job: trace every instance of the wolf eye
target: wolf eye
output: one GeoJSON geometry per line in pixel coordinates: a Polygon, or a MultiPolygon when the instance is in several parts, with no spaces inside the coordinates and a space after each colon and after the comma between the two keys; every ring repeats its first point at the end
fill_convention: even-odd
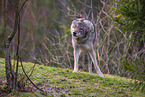
{"type": "Polygon", "coordinates": [[[79,32],[83,32],[83,29],[80,29],[79,32]]]}
{"type": "Polygon", "coordinates": [[[73,28],[76,28],[76,25],[73,25],[73,28]]]}

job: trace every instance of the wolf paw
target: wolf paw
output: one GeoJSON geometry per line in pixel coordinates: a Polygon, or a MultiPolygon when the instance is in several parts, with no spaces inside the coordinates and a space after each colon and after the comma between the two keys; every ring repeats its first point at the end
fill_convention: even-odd
{"type": "Polygon", "coordinates": [[[91,72],[88,73],[91,75],[93,75],[93,73],[91,72]]]}
{"type": "Polygon", "coordinates": [[[99,76],[105,78],[104,74],[102,73],[98,73],[99,76]]]}
{"type": "Polygon", "coordinates": [[[73,73],[77,73],[79,72],[74,70],[73,73]]]}

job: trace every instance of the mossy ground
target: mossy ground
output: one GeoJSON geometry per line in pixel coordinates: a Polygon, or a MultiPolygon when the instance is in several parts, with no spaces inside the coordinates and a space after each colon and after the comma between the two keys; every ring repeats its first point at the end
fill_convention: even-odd
{"type": "MultiPolygon", "coordinates": [[[[5,96],[14,97],[29,97],[31,96],[36,97],[40,97],[47,96],[45,97],[57,96],[68,97],[72,96],[81,97],[87,97],[91,96],[100,97],[133,97],[131,96],[138,97],[145,97],[145,94],[142,92],[138,91],[134,89],[134,82],[133,84],[130,80],[123,77],[116,76],[110,75],[105,74],[105,78],[102,78],[97,75],[98,74],[91,75],[87,72],[72,73],[72,70],[68,69],[59,68],[51,67],[46,66],[37,64],[36,63],[35,68],[33,68],[34,64],[29,62],[23,62],[24,67],[29,76],[31,68],[35,69],[30,77],[33,82],[42,89],[46,91],[48,93],[45,95],[41,94],[39,91],[34,88],[32,88],[36,91],[30,92],[13,92],[5,96]]],[[[4,59],[0,58],[0,78],[3,84],[4,82],[5,84],[5,76],[4,59]]],[[[19,73],[22,75],[18,78],[22,78],[24,76],[22,72],[21,66],[19,66],[19,73]]],[[[28,80],[26,85],[29,86],[33,87],[29,82],[28,80]]],[[[4,85],[0,85],[1,89],[3,86],[4,85]]]]}

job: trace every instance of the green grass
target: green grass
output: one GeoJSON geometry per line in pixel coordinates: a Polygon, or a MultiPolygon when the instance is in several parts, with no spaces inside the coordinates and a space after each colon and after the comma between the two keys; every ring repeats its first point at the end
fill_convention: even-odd
{"type": "MultiPolygon", "coordinates": [[[[30,77],[32,81],[42,89],[44,89],[47,93],[47,95],[44,95],[34,88],[33,89],[37,91],[31,92],[13,92],[5,96],[14,97],[32,97],[30,96],[37,97],[51,97],[56,96],[60,97],[60,96],[64,97],[67,96],[79,97],[87,97],[91,96],[104,97],[145,97],[145,94],[141,92],[134,89],[134,82],[133,84],[130,80],[123,77],[116,76],[110,75],[105,74],[105,78],[102,78],[97,75],[98,74],[91,75],[87,72],[72,73],[72,70],[68,69],[58,68],[45,66],[36,64],[33,73],[31,77],[30,77]]],[[[4,84],[6,82],[5,80],[5,76],[4,59],[0,58],[0,78],[4,84]]],[[[29,76],[29,72],[31,68],[32,68],[34,64],[29,62],[27,63],[23,62],[24,67],[29,76]]],[[[19,73],[22,74],[19,78],[22,78],[23,76],[21,66],[19,66],[19,73]]],[[[29,83],[26,85],[29,86],[33,87],[29,82],[30,81],[26,81],[29,83]]],[[[1,88],[2,86],[2,85],[0,86],[1,88]]]]}

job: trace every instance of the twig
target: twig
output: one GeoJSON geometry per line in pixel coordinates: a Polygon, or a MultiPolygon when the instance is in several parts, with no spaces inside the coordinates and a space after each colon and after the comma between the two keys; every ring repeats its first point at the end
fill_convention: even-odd
{"type": "Polygon", "coordinates": [[[43,92],[45,91],[41,89],[37,86],[37,84],[36,86],[30,78],[29,78],[24,69],[21,58],[20,56],[19,58],[22,68],[23,71],[28,80],[32,83],[30,84],[33,84],[34,87],[43,92]]]}
{"type": "Polygon", "coordinates": [[[25,0],[20,9],[19,11],[20,13],[25,4],[28,0],[25,0]]]}

